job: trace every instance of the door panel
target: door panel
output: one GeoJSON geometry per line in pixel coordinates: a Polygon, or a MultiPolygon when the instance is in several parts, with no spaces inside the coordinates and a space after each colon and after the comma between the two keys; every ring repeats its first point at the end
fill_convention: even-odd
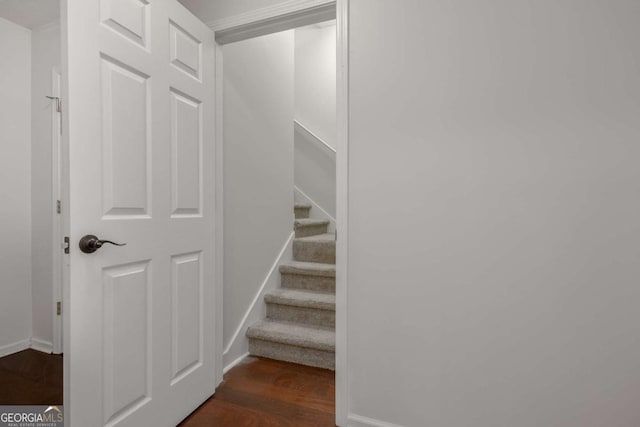
{"type": "Polygon", "coordinates": [[[147,47],[147,41],[149,38],[149,19],[150,9],[146,0],[114,0],[110,1],[101,1],[101,21],[113,30],[118,33],[143,47],[147,47]]]}
{"type": "Polygon", "coordinates": [[[191,98],[173,89],[171,89],[171,120],[172,132],[171,136],[172,160],[172,218],[187,215],[201,215],[202,193],[202,168],[201,101],[191,98]]]}
{"type": "Polygon", "coordinates": [[[67,412],[69,426],[174,426],[213,393],[216,358],[215,342],[219,327],[214,313],[215,269],[214,205],[215,201],[214,90],[214,33],[174,0],[69,0],[66,5],[68,98],[69,116],[71,279],[69,294],[69,341],[65,350],[69,374],[67,412]],[[81,252],[76,244],[86,234],[127,244],[121,247],[106,244],[91,255],[81,252]]]}
{"type": "Polygon", "coordinates": [[[172,310],[171,314],[172,322],[172,385],[179,381],[191,372],[202,365],[203,334],[202,313],[201,305],[203,290],[203,283],[201,257],[201,252],[172,256],[172,310]]]}
{"type": "Polygon", "coordinates": [[[150,290],[149,261],[144,261],[121,266],[108,267],[103,270],[103,317],[102,321],[103,333],[104,405],[105,411],[104,418],[106,424],[123,417],[149,402],[151,398],[151,354],[150,350],[151,336],[150,307],[152,303],[150,290]]]}
{"type": "Polygon", "coordinates": [[[102,125],[103,133],[102,137],[103,147],[102,157],[104,212],[105,216],[136,215],[148,215],[151,195],[149,193],[150,186],[148,170],[151,166],[148,161],[151,150],[151,136],[148,131],[151,108],[149,104],[149,76],[107,57],[102,57],[102,125]]]}
{"type": "Polygon", "coordinates": [[[170,41],[171,63],[177,68],[183,71],[187,74],[199,80],[201,71],[200,67],[201,61],[201,41],[181,28],[175,22],[170,22],[170,41]]]}

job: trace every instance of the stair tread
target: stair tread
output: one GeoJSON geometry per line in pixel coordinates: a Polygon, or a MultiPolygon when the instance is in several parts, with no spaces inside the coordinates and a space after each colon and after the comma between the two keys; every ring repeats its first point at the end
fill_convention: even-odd
{"type": "Polygon", "coordinates": [[[336,299],[335,294],[318,292],[306,290],[279,288],[270,292],[265,295],[265,302],[291,306],[318,309],[320,310],[335,311],[335,303],[336,299]]]}
{"type": "Polygon", "coordinates": [[[267,341],[275,342],[302,347],[326,351],[335,351],[335,332],[333,329],[300,325],[286,322],[268,320],[264,320],[255,324],[248,328],[247,333],[247,337],[267,341]]]}
{"type": "Polygon", "coordinates": [[[293,240],[299,241],[312,242],[326,242],[335,241],[335,235],[332,233],[322,233],[324,234],[319,234],[311,236],[301,237],[297,237],[293,240]]]}
{"type": "Polygon", "coordinates": [[[336,268],[335,264],[322,263],[298,261],[291,261],[280,266],[279,269],[280,273],[285,274],[296,274],[314,276],[335,277],[336,272],[336,268]]]}
{"type": "Polygon", "coordinates": [[[329,225],[330,221],[325,219],[303,218],[299,218],[294,220],[294,225],[297,227],[312,226],[325,225],[329,225]]]}

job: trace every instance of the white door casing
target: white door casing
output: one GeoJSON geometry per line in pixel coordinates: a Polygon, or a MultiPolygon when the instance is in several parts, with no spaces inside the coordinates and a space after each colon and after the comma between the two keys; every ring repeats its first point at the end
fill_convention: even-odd
{"type": "Polygon", "coordinates": [[[66,24],[66,71],[68,95],[68,128],[71,265],[65,335],[66,405],[67,426],[174,426],[213,393],[215,384],[217,317],[215,310],[215,229],[214,34],[175,0],[67,0],[62,7],[66,24]],[[77,246],[81,237],[88,234],[127,244],[121,247],[106,245],[91,255],[82,253],[77,246]]]}
{"type": "Polygon", "coordinates": [[[52,292],[53,298],[51,302],[52,306],[52,351],[55,355],[63,352],[62,344],[63,340],[62,329],[62,316],[58,312],[58,303],[62,310],[63,281],[64,271],[68,266],[68,260],[63,255],[63,237],[64,233],[62,212],[63,190],[61,132],[61,113],[60,108],[61,86],[61,73],[58,67],[54,67],[51,72],[51,96],[59,99],[53,99],[51,105],[51,126],[52,156],[51,160],[52,174],[51,178],[52,201],[53,205],[52,210],[52,240],[53,244],[52,251],[52,292]]]}

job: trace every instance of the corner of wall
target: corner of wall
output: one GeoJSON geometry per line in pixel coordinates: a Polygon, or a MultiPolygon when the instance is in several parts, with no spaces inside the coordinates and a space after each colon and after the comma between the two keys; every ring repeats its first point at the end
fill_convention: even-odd
{"type": "Polygon", "coordinates": [[[49,354],[53,352],[53,345],[51,342],[32,337],[30,341],[30,348],[44,353],[48,353],[49,354]]]}

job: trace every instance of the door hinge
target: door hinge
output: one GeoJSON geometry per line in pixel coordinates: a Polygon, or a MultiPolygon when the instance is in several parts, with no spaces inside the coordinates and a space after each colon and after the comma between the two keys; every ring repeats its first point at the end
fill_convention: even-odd
{"type": "Polygon", "coordinates": [[[45,97],[56,102],[56,112],[60,113],[61,111],[61,101],[59,97],[49,96],[47,96],[45,97]]]}
{"type": "Polygon", "coordinates": [[[56,208],[57,214],[61,214],[61,202],[62,201],[58,200],[56,202],[56,208]]]}
{"type": "Polygon", "coordinates": [[[62,313],[62,304],[59,300],[56,304],[56,313],[57,315],[61,315],[62,313]]]}
{"type": "Polygon", "coordinates": [[[70,250],[70,240],[68,236],[65,236],[64,239],[64,252],[65,254],[69,254],[70,250]]]}

